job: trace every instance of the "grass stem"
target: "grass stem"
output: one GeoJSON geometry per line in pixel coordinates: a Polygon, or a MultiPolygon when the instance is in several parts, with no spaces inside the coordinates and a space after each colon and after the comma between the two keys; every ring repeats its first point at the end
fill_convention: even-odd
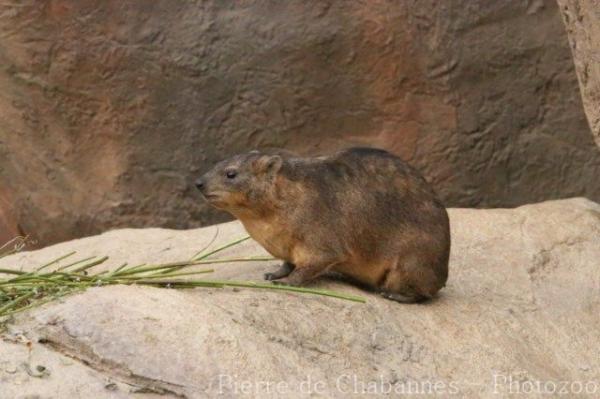
{"type": "MultiPolygon", "coordinates": [[[[157,287],[186,288],[209,287],[217,288],[236,287],[273,290],[325,296],[364,303],[366,299],[354,295],[323,289],[247,281],[199,279],[188,279],[188,277],[214,272],[214,269],[180,271],[185,268],[198,265],[244,262],[269,261],[274,258],[264,256],[211,259],[207,258],[250,239],[246,236],[205,253],[205,248],[190,260],[151,265],[141,264],[129,267],[127,263],[122,264],[112,271],[106,270],[95,273],[88,273],[91,268],[105,263],[109,257],[88,257],[60,267],[62,261],[74,255],[75,251],[68,253],[42,265],[30,272],[0,267],[0,273],[9,276],[0,279],[0,323],[6,320],[6,316],[49,302],[57,298],[95,286],[122,284],[129,285],[145,285],[157,287]],[[51,266],[57,266],[54,270],[43,271],[51,266]]],[[[0,248],[4,250],[14,243],[9,242],[0,248]]]]}

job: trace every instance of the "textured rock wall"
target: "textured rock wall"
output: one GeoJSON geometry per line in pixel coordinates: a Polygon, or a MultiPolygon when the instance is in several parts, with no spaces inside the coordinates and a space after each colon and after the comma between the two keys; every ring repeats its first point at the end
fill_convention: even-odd
{"type": "Polygon", "coordinates": [[[579,195],[600,200],[600,155],[589,134],[582,108],[568,44],[556,4],[552,1],[375,1],[361,2],[169,1],[135,2],[78,0],[26,1],[3,3],[0,13],[0,189],[11,196],[13,228],[35,235],[44,244],[121,226],[160,226],[184,228],[225,219],[201,203],[189,185],[197,174],[222,157],[254,147],[280,146],[307,153],[360,144],[381,146],[398,153],[424,172],[449,205],[472,206],[514,205],[543,199],[579,195]]]}
{"type": "Polygon", "coordinates": [[[16,213],[13,207],[13,202],[0,190],[0,246],[21,233],[19,230],[18,223],[14,216],[16,213]]]}
{"type": "Polygon", "coordinates": [[[600,3],[596,0],[558,0],[564,22],[567,30],[575,64],[586,114],[597,143],[600,147],[600,3]]]}

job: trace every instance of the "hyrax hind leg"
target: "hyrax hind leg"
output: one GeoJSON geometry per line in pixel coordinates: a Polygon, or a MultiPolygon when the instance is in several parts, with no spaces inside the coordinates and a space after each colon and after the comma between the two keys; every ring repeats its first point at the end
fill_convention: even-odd
{"type": "Polygon", "coordinates": [[[432,297],[438,289],[437,286],[437,277],[427,262],[419,257],[413,256],[405,256],[399,258],[396,262],[392,263],[387,271],[382,277],[378,286],[380,294],[385,298],[403,303],[413,303],[423,301],[432,297]]]}

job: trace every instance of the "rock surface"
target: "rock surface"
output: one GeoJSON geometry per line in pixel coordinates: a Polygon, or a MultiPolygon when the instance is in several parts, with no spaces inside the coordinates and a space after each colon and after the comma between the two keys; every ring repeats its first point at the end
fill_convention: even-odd
{"type": "Polygon", "coordinates": [[[226,219],[199,202],[190,185],[199,172],[232,153],[265,146],[282,146],[308,154],[351,145],[376,145],[398,153],[425,173],[449,206],[511,206],[560,197],[583,196],[600,201],[600,153],[593,143],[582,107],[570,51],[556,3],[548,0],[469,1],[320,1],[318,5],[300,0],[225,2],[219,0],[175,2],[168,0],[137,2],[82,0],[24,1],[2,3],[0,18],[0,194],[6,194],[11,207],[0,201],[0,214],[12,221],[12,229],[35,236],[42,245],[100,232],[109,228],[153,226],[187,228],[226,219]]]}
{"type": "Polygon", "coordinates": [[[600,147],[600,2],[593,0],[558,0],[561,11],[568,35],[574,59],[584,105],[588,120],[597,143],[600,147]]]}
{"type": "MultiPolygon", "coordinates": [[[[476,210],[450,209],[453,242],[449,284],[435,301],[419,305],[399,305],[337,281],[321,280],[315,284],[366,296],[366,305],[329,298],[249,289],[215,289],[175,290],[128,286],[94,288],[19,316],[10,326],[0,345],[0,381],[4,395],[15,397],[28,394],[53,395],[60,397],[127,397],[131,389],[140,392],[139,397],[156,393],[194,398],[213,397],[217,395],[249,397],[361,397],[370,392],[437,392],[439,397],[497,397],[529,389],[532,383],[583,382],[581,397],[597,397],[600,392],[600,205],[584,199],[569,199],[507,209],[476,210]],[[24,368],[43,364],[51,375],[42,378],[29,376],[24,368]],[[23,341],[32,340],[29,353],[23,341]]],[[[30,267],[75,249],[82,255],[110,255],[114,266],[126,260],[132,263],[186,259],[212,240],[216,227],[185,231],[156,229],[118,230],[3,259],[0,266],[30,267]]],[[[272,263],[218,264],[216,275],[221,278],[260,279],[263,273],[275,267],[272,263]]],[[[243,234],[238,222],[221,225],[216,245],[243,234]]],[[[249,241],[226,256],[261,254],[261,249],[249,241]]],[[[527,397],[549,397],[547,391],[527,397]]],[[[578,385],[569,385],[570,393],[577,393],[578,385]]]]}

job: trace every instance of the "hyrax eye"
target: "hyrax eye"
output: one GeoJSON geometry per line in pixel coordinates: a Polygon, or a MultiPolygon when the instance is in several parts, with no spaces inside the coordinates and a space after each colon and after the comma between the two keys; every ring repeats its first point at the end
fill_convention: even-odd
{"type": "Polygon", "coordinates": [[[232,179],[236,177],[237,173],[236,171],[228,171],[226,172],[226,176],[228,179],[232,179]]]}

